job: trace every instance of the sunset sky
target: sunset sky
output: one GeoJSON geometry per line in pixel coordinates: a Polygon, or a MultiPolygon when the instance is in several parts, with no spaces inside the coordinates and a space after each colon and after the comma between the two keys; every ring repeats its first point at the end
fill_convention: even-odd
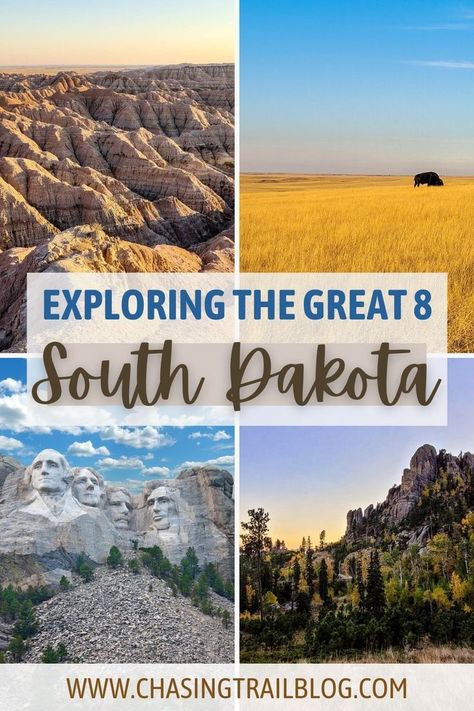
{"type": "Polygon", "coordinates": [[[474,451],[474,402],[472,397],[474,381],[474,359],[451,359],[449,363],[449,406],[447,427],[298,427],[276,428],[264,427],[242,428],[240,436],[240,467],[241,519],[246,520],[247,509],[262,507],[270,513],[272,538],[283,538],[288,546],[298,546],[302,537],[310,535],[313,541],[318,540],[320,530],[327,530],[327,541],[335,541],[344,533],[347,510],[383,502],[390,487],[400,482],[403,473],[416,449],[423,444],[430,444],[458,455],[460,451],[474,451]]]}
{"type": "Polygon", "coordinates": [[[241,121],[242,167],[244,171],[385,174],[410,174],[431,169],[446,175],[474,175],[474,135],[472,129],[474,106],[474,3],[443,0],[393,0],[387,3],[376,0],[335,0],[331,2],[264,0],[241,0],[241,121]]]}
{"type": "Polygon", "coordinates": [[[83,0],[76,2],[69,0],[25,0],[20,3],[11,2],[2,4],[0,28],[0,66],[28,65],[57,65],[61,66],[94,65],[144,65],[182,63],[234,62],[234,0],[181,0],[175,3],[164,0],[99,0],[83,0]]]}

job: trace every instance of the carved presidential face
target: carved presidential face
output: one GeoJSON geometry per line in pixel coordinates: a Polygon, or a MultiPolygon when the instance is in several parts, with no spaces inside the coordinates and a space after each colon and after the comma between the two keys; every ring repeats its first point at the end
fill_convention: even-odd
{"type": "Polygon", "coordinates": [[[120,529],[128,529],[129,527],[132,508],[130,496],[124,491],[120,490],[109,491],[107,495],[107,504],[110,517],[116,527],[120,529]]]}
{"type": "Polygon", "coordinates": [[[47,449],[39,453],[34,460],[31,466],[31,483],[33,488],[42,493],[61,493],[67,490],[71,477],[71,473],[67,462],[63,456],[55,450],[47,449]]]}
{"type": "Polygon", "coordinates": [[[173,521],[178,515],[176,504],[174,500],[171,496],[170,490],[166,487],[158,487],[150,493],[147,501],[147,505],[153,522],[152,526],[157,530],[165,530],[169,529],[173,521]]]}
{"type": "Polygon", "coordinates": [[[83,468],[75,470],[73,484],[73,493],[81,504],[92,507],[99,507],[102,501],[104,495],[103,486],[103,478],[95,472],[87,468],[83,468]]]}

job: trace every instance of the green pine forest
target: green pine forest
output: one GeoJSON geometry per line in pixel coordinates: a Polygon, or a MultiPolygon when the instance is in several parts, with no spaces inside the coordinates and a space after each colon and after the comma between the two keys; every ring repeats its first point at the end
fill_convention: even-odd
{"type": "Polygon", "coordinates": [[[249,510],[242,527],[240,558],[240,603],[241,661],[258,663],[285,662],[474,662],[474,476],[472,470],[462,476],[455,476],[440,466],[435,481],[429,483],[408,515],[398,526],[387,527],[383,521],[383,506],[370,517],[371,524],[355,536],[345,536],[336,543],[327,542],[323,530],[314,538],[305,534],[298,549],[289,549],[283,540],[269,538],[270,515],[262,508],[249,510]],[[423,525],[428,532],[422,545],[409,545],[406,531],[419,530],[423,525]]]}

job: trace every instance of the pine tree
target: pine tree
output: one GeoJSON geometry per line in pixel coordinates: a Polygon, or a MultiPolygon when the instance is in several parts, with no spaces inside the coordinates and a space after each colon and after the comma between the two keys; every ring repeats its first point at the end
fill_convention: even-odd
{"type": "Polygon", "coordinates": [[[250,603],[248,593],[248,577],[241,568],[239,579],[239,590],[240,610],[241,612],[245,611],[249,609],[250,603]]]}
{"type": "Polygon", "coordinates": [[[195,589],[194,591],[197,598],[201,601],[208,598],[209,594],[209,586],[207,576],[202,572],[195,585],[195,589]]]}
{"type": "Polygon", "coordinates": [[[62,591],[66,591],[70,589],[71,585],[70,581],[67,577],[63,575],[60,580],[59,583],[60,588],[62,591]]]}
{"type": "Polygon", "coordinates": [[[108,566],[113,569],[117,568],[123,564],[123,557],[120,551],[117,546],[112,546],[110,549],[109,554],[106,561],[108,566]]]}
{"type": "Polygon", "coordinates": [[[91,566],[84,562],[82,562],[79,567],[78,569],[78,573],[82,579],[86,582],[90,582],[93,578],[94,576],[94,572],[91,566]]]}
{"type": "Polygon", "coordinates": [[[277,568],[277,567],[273,569],[272,574],[272,589],[276,594],[278,590],[278,584],[281,574],[279,568],[277,568]]]}
{"type": "Polygon", "coordinates": [[[308,593],[311,601],[314,593],[314,571],[313,560],[314,552],[312,548],[308,547],[306,554],[306,564],[305,575],[306,581],[308,588],[308,593]]]}
{"type": "Polygon", "coordinates": [[[323,529],[320,533],[320,538],[319,536],[320,544],[320,549],[323,550],[324,548],[325,543],[326,531],[324,530],[323,529]]]}
{"type": "Polygon", "coordinates": [[[192,580],[196,579],[199,568],[199,561],[195,550],[193,547],[189,547],[184,558],[182,559],[181,563],[181,567],[184,573],[189,575],[192,580]]]}
{"type": "Polygon", "coordinates": [[[133,558],[128,561],[128,567],[131,572],[135,575],[139,574],[140,570],[140,566],[139,562],[137,558],[133,558]]]}
{"type": "Polygon", "coordinates": [[[295,591],[297,592],[299,587],[301,576],[301,567],[298,558],[296,558],[293,564],[293,580],[295,591]]]}
{"type": "Polygon", "coordinates": [[[59,662],[63,662],[67,659],[68,655],[67,649],[63,643],[59,643],[56,650],[57,655],[58,659],[59,662]]]}
{"type": "Polygon", "coordinates": [[[329,590],[328,573],[327,564],[325,558],[321,562],[319,571],[318,580],[318,588],[320,597],[324,604],[327,604],[329,600],[329,590]]]}
{"type": "Polygon", "coordinates": [[[301,567],[298,558],[295,558],[293,565],[292,576],[292,600],[291,598],[292,610],[293,608],[294,602],[298,593],[301,576],[301,567]]]}
{"type": "Polygon", "coordinates": [[[384,584],[380,566],[378,551],[376,549],[371,552],[367,581],[366,604],[366,608],[371,612],[377,613],[381,611],[385,608],[385,597],[384,584]]]}
{"type": "Polygon", "coordinates": [[[42,663],[47,664],[53,664],[58,663],[58,655],[55,649],[49,644],[44,648],[41,658],[42,663]]]}
{"type": "Polygon", "coordinates": [[[20,662],[22,659],[26,651],[26,646],[22,637],[17,635],[11,640],[8,646],[8,650],[12,655],[15,662],[20,662]]]}
{"type": "Polygon", "coordinates": [[[254,572],[256,584],[258,604],[261,621],[264,617],[263,594],[263,565],[265,546],[268,530],[268,525],[270,518],[269,514],[265,512],[262,507],[257,509],[252,509],[248,511],[249,521],[242,523],[242,529],[246,532],[241,537],[243,550],[245,554],[254,564],[254,572]]]}
{"type": "Polygon", "coordinates": [[[361,559],[358,559],[356,567],[356,582],[359,595],[359,607],[365,610],[366,600],[366,588],[364,582],[361,559]]]}
{"type": "Polygon", "coordinates": [[[13,587],[10,583],[2,592],[2,602],[0,608],[0,614],[8,620],[10,621],[16,619],[20,605],[18,595],[13,588],[13,587]]]}
{"type": "Polygon", "coordinates": [[[26,600],[20,605],[19,615],[14,627],[14,634],[20,636],[25,639],[33,635],[38,630],[38,624],[33,606],[30,600],[26,600]]]}

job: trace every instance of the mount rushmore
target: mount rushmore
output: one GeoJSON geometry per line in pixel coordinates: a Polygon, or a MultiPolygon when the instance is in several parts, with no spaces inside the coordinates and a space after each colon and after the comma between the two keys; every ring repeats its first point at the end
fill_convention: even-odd
{"type": "Polygon", "coordinates": [[[144,482],[142,493],[133,494],[124,487],[107,484],[100,473],[89,467],[71,468],[63,455],[54,449],[45,449],[39,453],[26,468],[10,457],[0,457],[0,555],[29,557],[46,565],[48,582],[55,582],[81,554],[96,563],[104,563],[111,547],[115,545],[124,551],[135,548],[159,546],[172,563],[179,563],[190,546],[194,548],[201,564],[215,563],[224,577],[232,578],[234,525],[233,478],[227,471],[209,467],[185,469],[175,479],[144,482]]]}

